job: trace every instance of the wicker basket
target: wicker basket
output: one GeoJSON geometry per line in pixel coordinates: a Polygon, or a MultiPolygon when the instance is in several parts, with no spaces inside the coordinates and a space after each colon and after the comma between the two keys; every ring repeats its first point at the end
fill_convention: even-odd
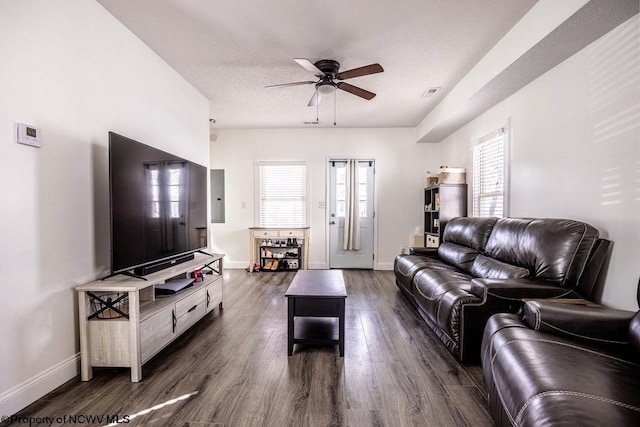
{"type": "Polygon", "coordinates": [[[466,184],[466,172],[465,168],[459,168],[441,167],[439,175],[439,184],[466,184]]]}
{"type": "Polygon", "coordinates": [[[434,175],[427,175],[426,178],[425,183],[425,187],[427,188],[432,187],[438,184],[438,176],[434,175]]]}

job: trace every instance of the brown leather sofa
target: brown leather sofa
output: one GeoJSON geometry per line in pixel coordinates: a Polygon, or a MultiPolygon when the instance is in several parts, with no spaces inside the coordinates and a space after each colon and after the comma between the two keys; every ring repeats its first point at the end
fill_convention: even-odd
{"type": "MultiPolygon", "coordinates": [[[[482,344],[482,364],[490,409],[497,426],[640,426],[640,313],[600,307],[562,303],[550,300],[535,300],[525,303],[523,316],[505,313],[492,316],[487,323],[482,344]]],[[[640,305],[640,291],[637,299],[640,305]]]]}
{"type": "Polygon", "coordinates": [[[441,245],[436,249],[413,249],[409,255],[399,255],[395,260],[394,269],[397,286],[416,308],[420,315],[450,351],[460,360],[478,360],[484,327],[491,314],[503,312],[519,312],[524,298],[589,298],[608,250],[609,241],[600,238],[597,230],[589,224],[568,219],[474,218],[452,218],[445,227],[441,245]]]}

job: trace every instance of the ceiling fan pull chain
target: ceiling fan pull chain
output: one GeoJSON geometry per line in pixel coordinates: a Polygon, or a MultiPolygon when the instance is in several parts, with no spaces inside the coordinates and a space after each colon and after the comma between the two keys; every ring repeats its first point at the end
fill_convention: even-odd
{"type": "Polygon", "coordinates": [[[336,126],[336,116],[337,100],[336,102],[337,96],[335,89],[334,91],[334,126],[336,126]]]}

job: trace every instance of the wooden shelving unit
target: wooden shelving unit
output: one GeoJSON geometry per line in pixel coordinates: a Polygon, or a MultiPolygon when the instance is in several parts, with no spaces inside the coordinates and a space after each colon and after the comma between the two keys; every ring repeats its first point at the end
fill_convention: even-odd
{"type": "Polygon", "coordinates": [[[289,244],[290,242],[283,245],[268,245],[260,246],[260,267],[261,271],[296,271],[302,267],[302,246],[295,244],[289,244]],[[277,263],[275,268],[268,268],[271,263],[277,263]]]}
{"type": "MultiPolygon", "coordinates": [[[[271,242],[296,239],[297,245],[292,245],[292,249],[297,246],[298,258],[298,269],[308,269],[309,238],[310,232],[310,227],[286,228],[249,227],[249,240],[250,256],[249,271],[254,271],[254,266],[264,267],[262,253],[262,249],[266,246],[271,246],[267,243],[271,240],[271,242]]],[[[287,249],[283,247],[279,249],[287,249]]]]}
{"type": "Polygon", "coordinates": [[[451,218],[467,216],[467,184],[441,184],[424,188],[424,239],[426,247],[437,248],[442,240],[442,233],[446,224],[451,218]]]}

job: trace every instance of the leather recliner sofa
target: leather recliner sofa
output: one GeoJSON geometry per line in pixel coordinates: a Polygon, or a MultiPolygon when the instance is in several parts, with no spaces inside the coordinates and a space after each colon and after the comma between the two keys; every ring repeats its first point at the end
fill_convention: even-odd
{"type": "Polygon", "coordinates": [[[490,315],[501,312],[519,312],[524,298],[589,298],[608,250],[609,241],[600,238],[597,230],[589,224],[569,219],[482,218],[460,217],[449,220],[444,229],[442,243],[437,249],[413,248],[410,254],[397,256],[394,265],[396,284],[417,310],[427,325],[431,328],[452,354],[460,360],[478,360],[484,327],[490,315]]]}
{"type": "MultiPolygon", "coordinates": [[[[523,317],[513,314],[503,313],[492,316],[486,325],[482,346],[482,365],[490,411],[497,426],[545,426],[549,425],[594,426],[640,426],[640,312],[627,311],[547,300],[532,300],[525,303],[523,317]]],[[[640,305],[640,291],[637,299],[640,305]]]]}

